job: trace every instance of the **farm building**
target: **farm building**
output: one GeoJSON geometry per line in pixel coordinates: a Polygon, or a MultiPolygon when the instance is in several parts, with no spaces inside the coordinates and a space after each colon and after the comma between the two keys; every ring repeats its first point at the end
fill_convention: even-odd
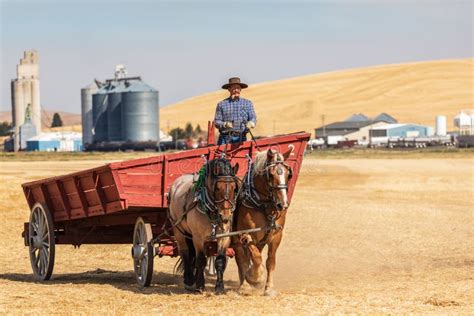
{"type": "Polygon", "coordinates": [[[335,145],[337,142],[346,140],[351,141],[356,141],[360,143],[368,143],[369,135],[369,131],[373,128],[394,123],[398,123],[396,119],[386,113],[382,113],[372,119],[369,118],[360,112],[351,116],[344,121],[328,124],[315,129],[315,137],[324,139],[328,145],[335,145]]]}
{"type": "Polygon", "coordinates": [[[385,124],[385,125],[372,128],[370,131],[370,136],[371,142],[376,143],[387,143],[388,139],[401,138],[407,138],[425,137],[432,136],[434,133],[433,129],[430,127],[414,124],[385,124]]]}
{"type": "Polygon", "coordinates": [[[29,151],[82,151],[82,134],[74,132],[51,132],[49,133],[43,133],[37,136],[31,138],[27,140],[26,150],[29,151]]]}

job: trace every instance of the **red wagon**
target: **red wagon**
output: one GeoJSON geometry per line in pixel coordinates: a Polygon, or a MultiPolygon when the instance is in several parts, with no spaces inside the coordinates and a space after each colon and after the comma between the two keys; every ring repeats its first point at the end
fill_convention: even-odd
{"type": "Polygon", "coordinates": [[[65,175],[26,183],[22,185],[26,199],[31,211],[30,220],[24,224],[23,238],[29,249],[32,269],[35,277],[40,280],[47,280],[52,276],[55,254],[55,244],[67,244],[78,246],[85,244],[132,244],[132,252],[135,273],[139,284],[143,286],[149,285],[153,271],[154,256],[178,256],[176,244],[169,227],[167,216],[167,194],[174,180],[182,175],[197,172],[203,164],[203,156],[209,160],[225,151],[234,163],[239,161],[239,176],[243,176],[247,170],[247,156],[254,157],[257,151],[276,147],[281,153],[292,147],[293,151],[288,161],[293,170],[294,175],[289,184],[288,195],[290,200],[293,193],[301,165],[306,144],[311,134],[301,132],[292,134],[271,137],[235,144],[212,146],[174,153],[168,153],[152,157],[108,164],[99,167],[65,175]]]}

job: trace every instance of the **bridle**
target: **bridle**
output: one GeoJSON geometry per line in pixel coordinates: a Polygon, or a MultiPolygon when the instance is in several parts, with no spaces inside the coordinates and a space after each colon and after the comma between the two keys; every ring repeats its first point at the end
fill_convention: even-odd
{"type": "Polygon", "coordinates": [[[236,202],[240,187],[240,179],[234,175],[229,161],[223,158],[219,158],[211,162],[206,162],[206,166],[205,179],[203,184],[196,193],[198,210],[202,213],[208,216],[209,219],[213,225],[218,225],[223,223],[224,221],[220,212],[228,209],[221,208],[220,206],[227,202],[231,205],[230,211],[231,215],[234,213],[236,206],[236,202]],[[225,183],[225,189],[223,198],[218,200],[215,199],[217,183],[225,183]],[[231,199],[231,193],[230,184],[235,182],[234,197],[231,199]],[[207,183],[209,178],[211,179],[211,184],[207,183]],[[224,170],[219,170],[219,167],[224,170]]]}
{"type": "MultiPolygon", "coordinates": [[[[273,199],[274,194],[273,193],[274,191],[283,189],[288,190],[288,183],[290,180],[292,176],[292,170],[290,166],[283,161],[276,161],[265,165],[265,167],[264,171],[266,179],[267,185],[268,191],[269,189],[270,197],[273,199]],[[278,185],[274,186],[270,178],[270,168],[275,167],[281,165],[287,169],[288,175],[288,179],[287,183],[281,184],[280,182],[278,185]]],[[[282,172],[283,172],[281,168],[277,169],[277,172],[280,176],[282,172]]]]}
{"type": "MultiPolygon", "coordinates": [[[[256,189],[254,183],[254,172],[255,174],[254,165],[252,159],[248,156],[249,167],[244,179],[243,190],[243,196],[242,203],[248,207],[266,210],[272,207],[276,210],[278,210],[275,191],[284,189],[284,190],[288,191],[288,183],[292,177],[292,170],[290,166],[283,161],[278,160],[270,163],[266,163],[263,172],[265,175],[267,192],[264,194],[256,189]],[[284,166],[288,172],[288,181],[285,183],[280,183],[276,186],[272,184],[270,173],[270,168],[280,165],[284,166]]],[[[280,168],[277,172],[283,172],[280,168]]]]}

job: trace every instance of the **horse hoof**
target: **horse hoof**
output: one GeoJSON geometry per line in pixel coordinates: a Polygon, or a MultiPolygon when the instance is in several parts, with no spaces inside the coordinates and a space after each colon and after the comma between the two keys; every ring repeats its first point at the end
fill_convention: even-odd
{"type": "Polygon", "coordinates": [[[221,295],[225,294],[225,293],[224,289],[216,289],[215,292],[216,295],[221,295]]]}
{"type": "Polygon", "coordinates": [[[278,296],[278,292],[276,290],[269,288],[265,290],[264,295],[265,296],[271,297],[275,297],[278,296]]]}
{"type": "Polygon", "coordinates": [[[245,278],[248,283],[252,286],[254,287],[258,287],[262,282],[262,280],[261,276],[254,277],[249,274],[247,274],[245,278]]]}
{"type": "Polygon", "coordinates": [[[248,283],[244,283],[239,287],[238,292],[241,296],[242,295],[246,296],[251,295],[252,289],[252,288],[248,283]]]}
{"type": "Polygon", "coordinates": [[[205,288],[197,288],[194,290],[196,294],[203,294],[205,292],[205,288]]]}
{"type": "Polygon", "coordinates": [[[190,285],[184,284],[184,289],[188,291],[191,291],[192,292],[196,290],[195,287],[194,283],[193,285],[190,285]]]}

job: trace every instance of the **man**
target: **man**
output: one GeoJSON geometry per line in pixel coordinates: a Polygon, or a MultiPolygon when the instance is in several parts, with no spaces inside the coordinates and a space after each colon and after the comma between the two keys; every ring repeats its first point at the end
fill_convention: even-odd
{"type": "Polygon", "coordinates": [[[214,122],[220,133],[218,141],[218,145],[226,143],[237,143],[247,140],[246,135],[247,129],[255,128],[256,124],[256,115],[251,101],[240,97],[241,90],[247,88],[247,84],[241,82],[239,77],[234,77],[229,79],[228,83],[223,85],[222,88],[228,90],[230,95],[229,97],[219,102],[217,105],[214,122]]]}

